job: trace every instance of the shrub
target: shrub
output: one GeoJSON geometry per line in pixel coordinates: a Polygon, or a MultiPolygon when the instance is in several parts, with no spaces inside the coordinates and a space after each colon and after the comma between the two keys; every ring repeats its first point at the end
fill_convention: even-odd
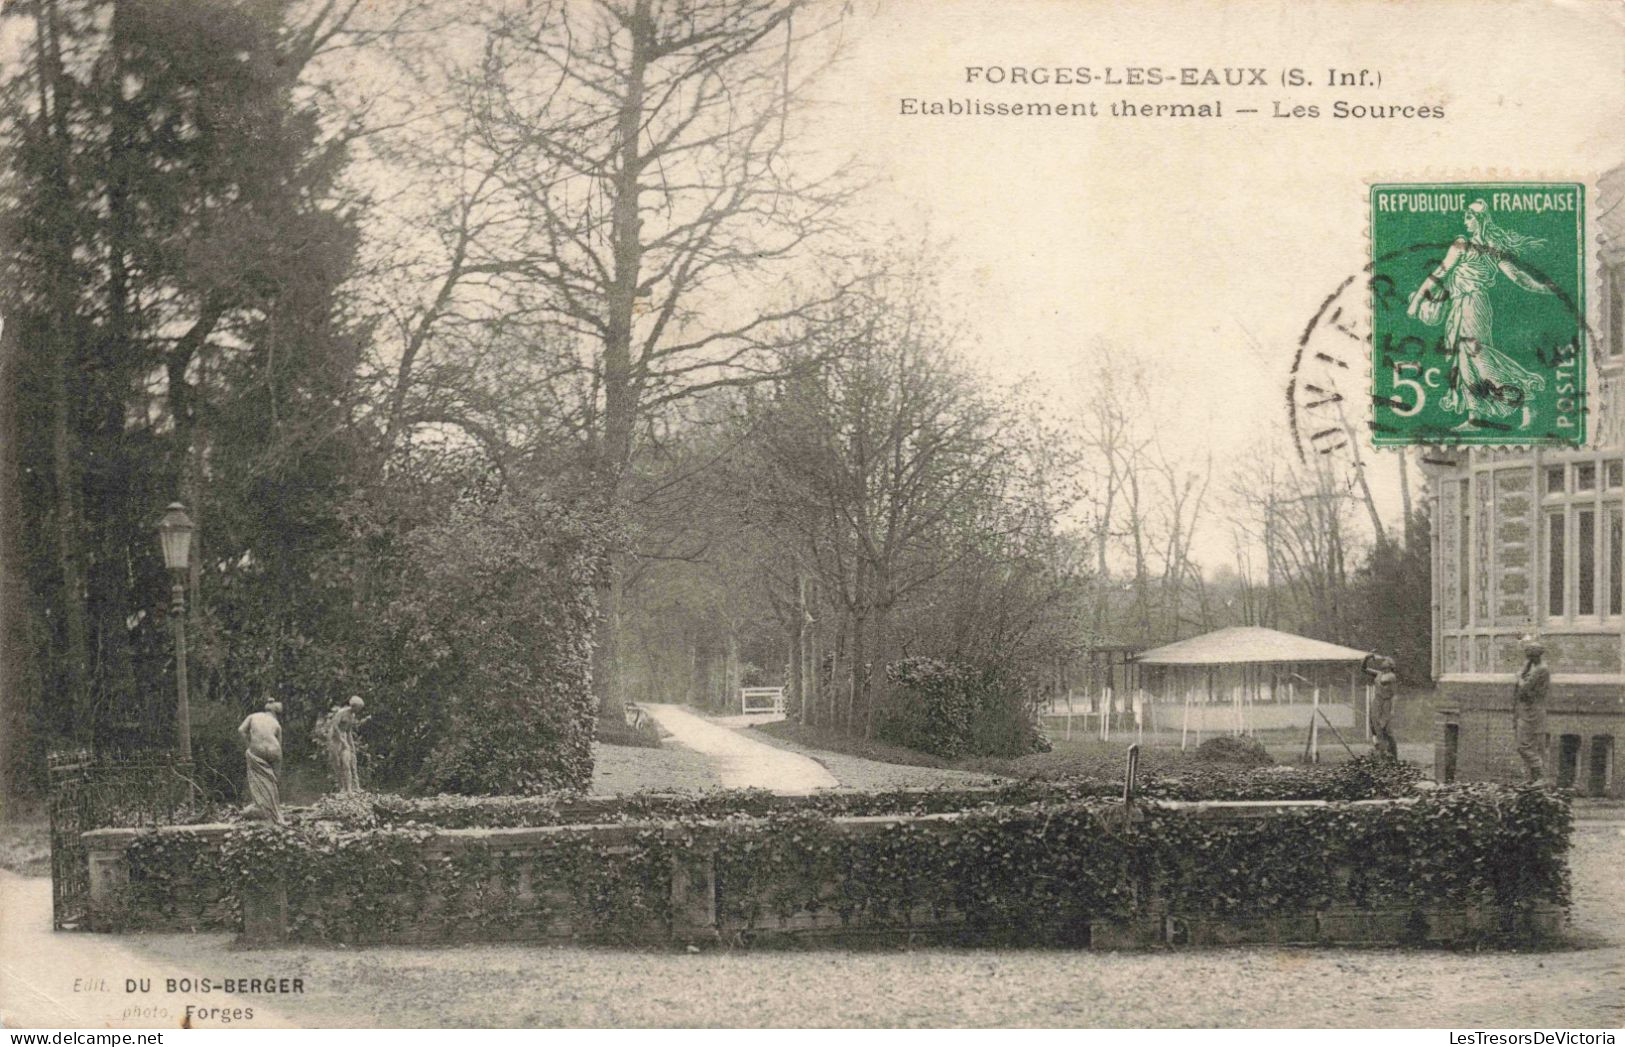
{"type": "Polygon", "coordinates": [[[1390,759],[1384,754],[1367,752],[1337,767],[1335,772],[1344,788],[1350,793],[1350,798],[1357,798],[1361,795],[1403,795],[1414,790],[1421,777],[1421,771],[1412,765],[1390,759]]]}
{"type": "Polygon", "coordinates": [[[1017,756],[1048,749],[1016,679],[1003,668],[915,656],[887,666],[890,693],[875,730],[882,740],[951,759],[966,756],[1017,756]]]}
{"type": "Polygon", "coordinates": [[[205,791],[213,795],[246,797],[245,743],[236,730],[246,713],[257,706],[241,711],[225,703],[214,701],[203,701],[192,704],[190,712],[191,745],[196,772],[205,791]]]}
{"type": "Polygon", "coordinates": [[[968,745],[974,700],[964,667],[930,658],[916,657],[893,663],[886,670],[891,689],[888,708],[884,710],[876,730],[882,739],[923,751],[951,758],[963,755],[968,745]]]}
{"type": "Polygon", "coordinates": [[[590,780],[592,731],[597,708],[591,690],[591,643],[596,614],[594,590],[602,575],[608,529],[602,522],[544,499],[503,495],[465,498],[444,519],[418,527],[408,537],[387,601],[374,626],[371,692],[383,696],[369,708],[375,716],[363,733],[374,744],[385,780],[415,780],[427,790],[471,794],[511,794],[586,787],[590,780]]]}
{"type": "Polygon", "coordinates": [[[1254,738],[1239,736],[1217,736],[1203,741],[1196,749],[1197,758],[1207,762],[1226,763],[1250,766],[1265,766],[1274,762],[1261,742],[1254,738]]]}

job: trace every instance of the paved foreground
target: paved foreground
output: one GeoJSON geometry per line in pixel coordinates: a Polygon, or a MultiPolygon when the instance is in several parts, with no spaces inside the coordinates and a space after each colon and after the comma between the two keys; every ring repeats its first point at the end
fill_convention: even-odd
{"type": "MultiPolygon", "coordinates": [[[[242,998],[256,1012],[248,1027],[283,1021],[325,1027],[698,1026],[1095,1026],[1619,1028],[1625,1016],[1625,822],[1578,822],[1575,841],[1575,948],[1523,953],[1267,948],[1113,954],[1054,950],[735,951],[677,952],[574,947],[501,946],[235,949],[228,935],[148,935],[116,939],[49,934],[49,881],[5,879],[7,976],[0,984],[0,1010],[9,1026],[27,1012],[59,1025],[64,1009],[85,1016],[74,1024],[102,1024],[104,1016],[130,1004],[118,985],[106,996],[72,992],[73,978],[155,977],[165,970],[212,976],[302,977],[304,993],[242,998]],[[13,920],[32,921],[18,954],[13,920]],[[28,993],[52,999],[59,1010],[26,1010],[45,1006],[28,993]]],[[[199,1004],[220,1006],[220,994],[190,997],[199,1004]]]]}
{"type": "Polygon", "coordinates": [[[806,756],[767,744],[737,730],[716,724],[674,705],[643,703],[642,707],[671,736],[673,743],[713,758],[715,773],[725,788],[760,788],[782,793],[809,793],[816,790],[836,787],[839,783],[822,764],[806,756]]]}
{"type": "MultiPolygon", "coordinates": [[[[233,1024],[262,1028],[291,1028],[300,1024],[275,1012],[261,995],[253,998],[216,991],[179,992],[191,979],[259,978],[283,973],[244,955],[215,950],[207,963],[193,964],[183,951],[173,962],[131,946],[138,940],[128,936],[53,932],[51,925],[51,880],[47,877],[25,877],[0,869],[0,1020],[6,1028],[99,1027],[177,1028],[187,1017],[187,1004],[195,1006],[191,1027],[222,1027],[233,1024]]],[[[222,946],[230,938],[217,936],[222,946]]]]}

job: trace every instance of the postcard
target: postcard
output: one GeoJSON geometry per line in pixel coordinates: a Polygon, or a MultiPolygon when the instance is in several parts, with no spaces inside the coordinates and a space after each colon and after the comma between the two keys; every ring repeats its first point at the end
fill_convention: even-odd
{"type": "Polygon", "coordinates": [[[1625,9],[1603,0],[1318,0],[297,0],[26,0],[0,8],[0,493],[0,1021],[9,1029],[795,1028],[1273,1028],[1606,1030],[1625,1022],[1620,736],[1625,730],[1625,9]]]}

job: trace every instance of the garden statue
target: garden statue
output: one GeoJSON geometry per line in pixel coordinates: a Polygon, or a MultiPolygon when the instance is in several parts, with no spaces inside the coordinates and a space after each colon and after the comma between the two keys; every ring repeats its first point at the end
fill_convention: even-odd
{"type": "Polygon", "coordinates": [[[1363,665],[1364,671],[1374,678],[1374,693],[1371,707],[1369,728],[1375,744],[1376,751],[1397,762],[1397,745],[1392,732],[1392,721],[1397,690],[1397,678],[1395,662],[1388,656],[1373,654],[1367,657],[1363,665]]]}
{"type": "Polygon", "coordinates": [[[1545,723],[1546,701],[1551,675],[1549,667],[1543,663],[1544,645],[1534,636],[1525,636],[1522,641],[1526,662],[1517,678],[1514,691],[1514,734],[1517,753],[1524,765],[1528,782],[1540,782],[1544,771],[1545,723]]]}
{"type": "Polygon", "coordinates": [[[343,794],[361,791],[356,756],[357,746],[356,729],[366,721],[359,716],[366,703],[358,696],[351,696],[347,706],[339,708],[329,722],[330,753],[334,762],[334,768],[338,791],[343,794]]]}
{"type": "Polygon", "coordinates": [[[259,816],[279,824],[284,823],[279,801],[279,776],[282,760],[281,727],[277,715],[282,709],[281,703],[267,700],[264,710],[248,715],[238,729],[246,744],[247,781],[253,806],[259,816]]]}
{"type": "Polygon", "coordinates": [[[325,755],[330,773],[336,786],[342,783],[341,761],[334,728],[339,715],[344,706],[336,703],[328,711],[317,718],[314,727],[314,737],[325,755]]]}

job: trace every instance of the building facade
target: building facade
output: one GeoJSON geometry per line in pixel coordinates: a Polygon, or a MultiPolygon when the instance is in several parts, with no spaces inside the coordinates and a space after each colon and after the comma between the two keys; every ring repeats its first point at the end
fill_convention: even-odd
{"type": "Polygon", "coordinates": [[[1589,208],[1599,249],[1588,292],[1593,302],[1590,391],[1591,438],[1585,450],[1425,448],[1433,526],[1433,672],[1440,688],[1435,755],[1439,779],[1521,780],[1523,772],[1513,745],[1512,702],[1514,679],[1523,662],[1518,639],[1528,632],[1542,637],[1554,678],[1548,705],[1547,774],[1584,795],[1625,795],[1616,763],[1617,740],[1625,733],[1625,616],[1622,612],[1625,470],[1625,221],[1625,166],[1601,178],[1589,208]]]}

